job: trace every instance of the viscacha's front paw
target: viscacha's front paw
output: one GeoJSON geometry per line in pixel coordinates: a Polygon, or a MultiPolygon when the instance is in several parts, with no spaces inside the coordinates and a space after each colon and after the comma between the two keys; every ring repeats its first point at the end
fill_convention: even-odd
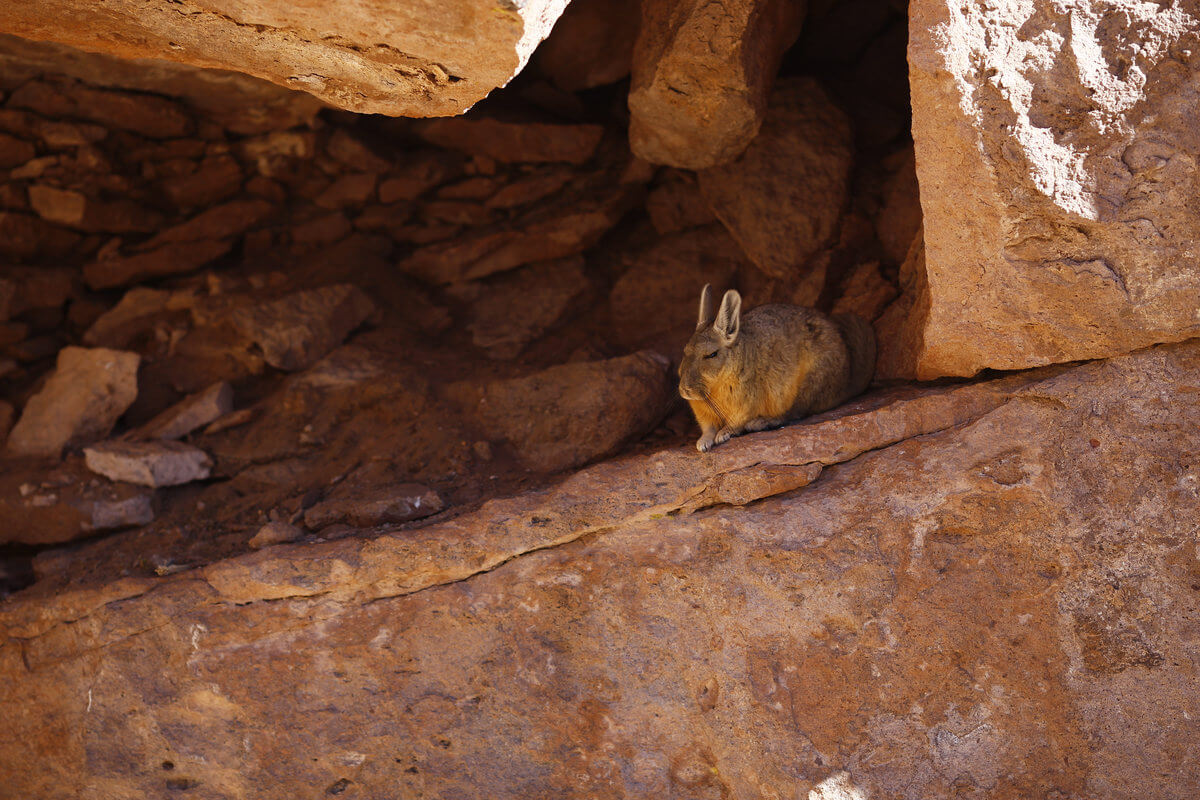
{"type": "Polygon", "coordinates": [[[701,436],[696,443],[696,449],[702,453],[708,452],[714,445],[714,434],[710,432],[701,436]]]}
{"type": "Polygon", "coordinates": [[[722,444],[730,440],[733,434],[730,428],[722,428],[716,433],[714,441],[714,446],[722,444]]]}

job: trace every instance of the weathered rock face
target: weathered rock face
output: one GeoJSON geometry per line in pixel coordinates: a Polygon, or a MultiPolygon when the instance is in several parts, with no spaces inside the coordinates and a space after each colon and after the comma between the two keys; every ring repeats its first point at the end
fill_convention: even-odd
{"type": "Polygon", "coordinates": [[[8,6],[0,17],[0,28],[27,39],[52,41],[123,58],[151,58],[248,73],[280,85],[310,93],[328,104],[360,112],[412,116],[460,114],[518,73],[567,5],[566,0],[542,0],[508,4],[465,0],[451,4],[371,2],[348,7],[268,2],[264,3],[210,2],[182,13],[172,3],[148,4],[124,1],[102,7],[70,0],[50,0],[32,5],[8,6]]]}
{"type": "Polygon", "coordinates": [[[1060,10],[1044,4],[986,6],[954,0],[913,0],[909,49],[916,158],[925,223],[928,312],[907,321],[923,344],[905,354],[899,373],[921,377],[972,374],[985,367],[1008,369],[1065,360],[1102,357],[1155,342],[1180,340],[1200,333],[1196,198],[1200,185],[1194,161],[1200,142],[1195,116],[1196,51],[1200,41],[1200,7],[1190,2],[1169,9],[1122,2],[1088,2],[1060,10]]]}
{"type": "Polygon", "coordinates": [[[286,545],[176,576],[11,600],[1,610],[0,697],[12,713],[0,754],[12,791],[35,797],[71,797],[98,785],[113,795],[151,795],[182,786],[202,794],[288,797],[325,791],[363,797],[397,792],[428,796],[951,797],[1191,797],[1197,784],[1196,583],[1200,570],[1189,520],[1176,512],[1200,500],[1187,456],[1200,446],[1198,411],[1185,399],[1200,388],[1200,346],[1190,342],[1108,361],[950,388],[911,389],[846,409],[841,416],[740,439],[706,457],[676,450],[599,465],[555,487],[415,532],[305,546],[286,545]]]}
{"type": "Polygon", "coordinates": [[[847,202],[853,159],[849,121],[832,103],[816,81],[803,78],[779,81],[771,95],[765,121],[757,137],[735,161],[699,172],[699,188],[713,211],[741,245],[747,256],[766,274],[778,278],[794,278],[801,274],[805,262],[832,239],[847,202]]]}
{"type": "Polygon", "coordinates": [[[784,50],[797,37],[807,4],[798,0],[725,0],[718,2],[643,0],[640,33],[633,53],[632,82],[629,95],[631,148],[636,155],[654,163],[698,169],[728,162],[740,154],[757,134],[766,110],[768,93],[784,50]]]}

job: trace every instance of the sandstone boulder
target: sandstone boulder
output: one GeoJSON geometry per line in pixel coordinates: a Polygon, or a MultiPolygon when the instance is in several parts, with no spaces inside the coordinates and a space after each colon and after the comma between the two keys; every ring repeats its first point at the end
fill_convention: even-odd
{"type": "Polygon", "coordinates": [[[26,404],[7,441],[6,450],[13,455],[57,458],[67,445],[90,442],[104,437],[137,396],[137,371],[140,359],[136,353],[100,348],[66,347],[59,352],[56,369],[41,389],[26,404]]]}
{"type": "Polygon", "coordinates": [[[771,101],[760,133],[735,161],[699,172],[699,188],[712,209],[757,266],[770,277],[786,278],[798,275],[806,260],[831,241],[848,200],[853,158],[853,142],[847,117],[832,104],[817,82],[806,77],[778,81],[771,94],[771,101]]]}
{"type": "MultiPolygon", "coordinates": [[[[72,0],[50,0],[36,5],[9,7],[0,15],[0,29],[33,40],[49,40],[86,50],[125,58],[156,59],[247,73],[315,96],[328,104],[357,112],[409,116],[459,115],[519,72],[567,5],[566,0],[537,0],[500,6],[479,0],[467,0],[444,6],[376,0],[350,7],[318,6],[271,2],[248,6],[226,3],[181,14],[169,3],[147,5],[126,0],[100,7],[72,0]]],[[[148,135],[165,135],[158,126],[148,129],[148,135]]]]}
{"type": "Polygon", "coordinates": [[[796,39],[807,4],[798,0],[725,0],[715,3],[696,0],[643,0],[640,32],[633,54],[630,95],[630,144],[634,153],[649,162],[699,170],[736,159],[756,135],[766,113],[768,93],[784,50],[796,39]]]}
{"type": "Polygon", "coordinates": [[[1200,236],[1193,204],[1200,182],[1195,165],[1200,133],[1195,123],[1193,87],[1197,76],[1195,7],[1170,11],[1128,2],[1084,2],[1067,9],[1038,6],[975,6],[942,0],[913,0],[909,52],[916,159],[925,223],[926,313],[910,318],[921,344],[903,355],[903,374],[926,378],[1106,356],[1158,342],[1180,340],[1200,334],[1200,260],[1193,243],[1200,236]]]}

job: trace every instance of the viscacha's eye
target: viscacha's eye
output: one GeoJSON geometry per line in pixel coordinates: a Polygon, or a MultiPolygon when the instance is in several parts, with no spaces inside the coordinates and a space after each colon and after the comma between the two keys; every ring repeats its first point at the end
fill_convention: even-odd
{"type": "Polygon", "coordinates": [[[705,359],[711,359],[715,357],[718,353],[720,351],[714,351],[702,357],[705,359]]]}

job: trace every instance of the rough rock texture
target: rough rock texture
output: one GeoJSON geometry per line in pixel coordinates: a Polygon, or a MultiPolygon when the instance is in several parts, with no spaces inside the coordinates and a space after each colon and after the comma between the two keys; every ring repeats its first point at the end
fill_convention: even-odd
{"type": "Polygon", "coordinates": [[[163,59],[202,67],[235,70],[311,94],[331,105],[359,112],[414,116],[450,115],[463,112],[519,72],[567,4],[565,0],[538,0],[512,4],[465,0],[451,4],[397,3],[375,0],[346,7],[278,2],[248,4],[225,1],[183,8],[171,3],[144,3],[125,0],[100,6],[68,0],[48,0],[39,3],[7,6],[0,16],[1,29],[28,39],[52,41],[125,58],[163,59]]]}
{"type": "Polygon", "coordinates": [[[135,353],[99,348],[66,347],[59,352],[56,369],[41,390],[29,400],[9,436],[6,447],[11,455],[57,458],[66,445],[94,441],[104,437],[137,396],[137,373],[140,357],[135,353]]]}
{"type": "Polygon", "coordinates": [[[331,351],[355,328],[364,322],[374,309],[372,301],[361,289],[348,283],[290,294],[272,303],[235,310],[232,316],[232,325],[244,336],[262,350],[264,361],[277,368],[292,371],[308,367],[331,351]]]}
{"type": "Polygon", "coordinates": [[[561,319],[573,302],[589,285],[584,269],[584,260],[579,256],[531,265],[501,276],[483,285],[471,285],[458,296],[473,300],[470,323],[466,326],[472,335],[472,343],[486,350],[491,357],[501,359],[513,358],[528,344],[561,319]]]}
{"type": "Polygon", "coordinates": [[[77,796],[99,786],[112,795],[150,796],[184,786],[202,794],[259,796],[420,794],[427,797],[974,797],[1190,798],[1198,784],[1197,577],[1200,572],[1190,520],[1175,512],[1198,502],[1197,477],[1187,458],[1200,444],[1200,417],[1187,398],[1200,389],[1200,345],[1185,343],[1082,366],[954,387],[907,389],[804,424],[740,439],[708,456],[672,450],[600,465],[553,487],[426,528],[365,540],[282,546],[171,577],[12,598],[0,608],[0,698],[11,713],[0,756],[12,793],[49,798],[77,796]]]}
{"type": "Polygon", "coordinates": [[[178,485],[210,477],[212,461],[203,450],[179,442],[163,441],[130,442],[110,441],[97,444],[84,449],[85,463],[90,470],[112,480],[155,488],[178,485]]]}
{"type": "Polygon", "coordinates": [[[8,469],[0,472],[0,519],[5,522],[0,528],[0,544],[15,544],[42,546],[63,543],[105,531],[149,524],[154,518],[153,493],[147,489],[127,484],[114,484],[89,472],[79,457],[73,457],[42,476],[37,482],[28,481],[20,471],[8,469]]]}
{"type": "Polygon", "coordinates": [[[530,469],[551,472],[574,467],[615,451],[620,445],[648,430],[663,417],[674,389],[668,373],[669,360],[659,354],[645,350],[619,359],[557,365],[527,377],[495,381],[482,386],[460,384],[449,388],[450,395],[467,410],[481,430],[491,436],[497,435],[511,442],[523,463],[530,469]]]}
{"type": "MultiPolygon", "coordinates": [[[[269,130],[311,123],[323,104],[305,92],[291,91],[241,73],[215,69],[202,69],[172,62],[146,58],[134,59],[116,58],[43,41],[36,41],[0,34],[0,64],[7,76],[16,77],[52,73],[113,88],[178,97],[209,115],[220,124],[243,135],[254,135],[269,130]]],[[[96,112],[94,108],[77,105],[74,111],[85,118],[96,112]]],[[[90,139],[105,132],[91,130],[90,139]]],[[[59,136],[60,145],[69,143],[59,136]]]]}
{"type": "Polygon", "coordinates": [[[984,5],[958,0],[913,0],[909,54],[917,167],[925,224],[928,312],[908,320],[921,344],[903,358],[902,375],[970,375],[985,367],[1006,369],[1120,353],[1155,342],[1179,340],[1200,334],[1200,257],[1194,243],[1200,235],[1194,203],[1200,184],[1195,162],[1200,143],[1195,96],[1200,7],[1191,2],[1166,7],[1115,0],[1077,3],[1063,8],[1041,4],[984,5]]]}
{"type": "Polygon", "coordinates": [[[761,132],[735,161],[699,172],[699,189],[714,213],[731,232],[751,260],[768,275],[779,278],[795,277],[808,259],[832,239],[848,198],[853,156],[849,120],[833,104],[817,82],[807,77],[777,81],[761,132]]]}
{"type": "Polygon", "coordinates": [[[610,297],[613,333],[618,340],[628,346],[657,346],[677,358],[695,328],[698,302],[703,285],[710,284],[718,295],[732,286],[734,277],[746,261],[737,244],[720,225],[710,225],[660,238],[648,247],[625,257],[626,272],[614,284],[610,297]]]}
{"type": "Polygon", "coordinates": [[[643,0],[640,32],[633,54],[631,86],[629,96],[631,148],[636,155],[651,162],[696,170],[727,162],[739,155],[756,135],[766,110],[769,90],[783,52],[797,37],[807,4],[799,0],[723,0],[716,2],[661,0],[643,0]]]}
{"type": "Polygon", "coordinates": [[[332,524],[342,523],[357,527],[367,527],[400,523],[423,518],[441,511],[445,505],[437,493],[422,485],[409,483],[364,489],[335,490],[331,495],[304,512],[304,523],[309,529],[320,530],[332,524]]]}

